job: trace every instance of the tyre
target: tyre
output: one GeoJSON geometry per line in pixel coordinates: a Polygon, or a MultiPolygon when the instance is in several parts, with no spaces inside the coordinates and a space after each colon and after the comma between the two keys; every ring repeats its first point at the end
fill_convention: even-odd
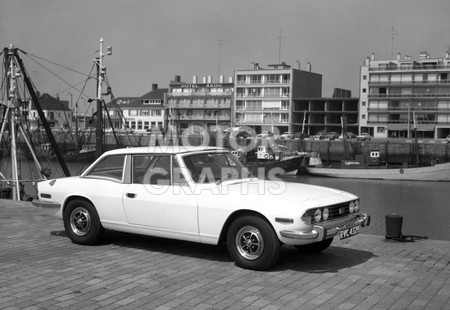
{"type": "Polygon", "coordinates": [[[278,258],[281,244],[271,225],[262,218],[255,216],[243,216],[236,219],[230,226],[227,233],[227,247],[230,255],[237,265],[245,269],[260,270],[264,270],[269,268],[275,264],[278,258]]]}
{"type": "Polygon", "coordinates": [[[97,212],[94,206],[90,202],[83,200],[77,199],[69,202],[64,211],[63,218],[65,230],[72,242],[83,245],[90,245],[96,243],[102,236],[104,232],[104,228],[102,226],[97,212]]]}
{"type": "Polygon", "coordinates": [[[319,253],[327,249],[331,244],[333,240],[333,238],[329,238],[329,239],[322,240],[322,241],[305,245],[299,245],[295,246],[298,251],[305,253],[319,253]]]}

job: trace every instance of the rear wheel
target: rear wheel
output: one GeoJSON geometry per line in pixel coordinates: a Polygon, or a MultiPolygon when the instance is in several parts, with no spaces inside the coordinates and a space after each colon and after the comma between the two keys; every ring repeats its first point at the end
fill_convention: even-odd
{"type": "Polygon", "coordinates": [[[89,245],[96,243],[102,236],[104,232],[104,228],[102,226],[97,212],[94,206],[90,202],[83,200],[77,199],[69,202],[64,211],[63,219],[66,232],[71,240],[76,244],[89,245]]]}
{"type": "Polygon", "coordinates": [[[280,246],[280,242],[271,225],[261,218],[256,216],[244,216],[236,219],[231,225],[227,233],[227,245],[230,255],[234,260],[237,265],[243,268],[257,270],[264,270],[269,268],[275,264],[279,256],[280,246]]]}
{"type": "Polygon", "coordinates": [[[298,251],[305,253],[318,253],[323,251],[327,249],[331,244],[333,240],[333,238],[329,238],[329,239],[322,240],[322,241],[305,245],[299,245],[295,246],[298,251]]]}

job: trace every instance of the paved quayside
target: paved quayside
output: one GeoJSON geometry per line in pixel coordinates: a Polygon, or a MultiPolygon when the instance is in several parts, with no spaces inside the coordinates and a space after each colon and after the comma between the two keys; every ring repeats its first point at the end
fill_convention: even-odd
{"type": "Polygon", "coordinates": [[[449,293],[450,289],[450,241],[420,240],[413,243],[387,240],[382,236],[360,234],[344,241],[335,241],[329,249],[321,254],[311,255],[302,254],[289,247],[284,247],[276,267],[266,272],[244,270],[235,266],[231,261],[225,246],[212,246],[111,232],[107,232],[104,242],[96,246],[81,246],[73,244],[65,234],[62,221],[48,216],[27,202],[0,200],[0,309],[157,309],[161,310],[182,309],[371,309],[450,309],[449,293]]]}

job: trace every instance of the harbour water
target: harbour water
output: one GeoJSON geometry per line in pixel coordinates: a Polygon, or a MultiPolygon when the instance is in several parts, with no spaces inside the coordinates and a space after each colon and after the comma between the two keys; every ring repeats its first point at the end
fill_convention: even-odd
{"type": "MultiPolygon", "coordinates": [[[[446,182],[425,182],[403,181],[369,180],[363,180],[328,178],[305,175],[289,175],[281,177],[288,182],[296,182],[331,187],[350,192],[360,197],[362,210],[371,216],[371,225],[361,231],[365,233],[385,236],[386,232],[385,218],[387,214],[395,213],[403,216],[402,232],[404,235],[425,236],[431,239],[450,241],[450,184],[446,182]]],[[[72,175],[80,174],[90,163],[67,163],[72,175]]],[[[63,177],[63,173],[56,162],[43,163],[43,167],[51,167],[53,178],[63,177]]],[[[1,171],[10,170],[10,162],[3,159],[0,162],[1,171]]],[[[22,165],[22,172],[35,165],[30,161],[22,165]]],[[[31,189],[30,195],[37,193],[31,189]]]]}
{"type": "Polygon", "coordinates": [[[381,235],[386,235],[386,215],[394,213],[403,216],[402,235],[426,236],[431,239],[450,241],[450,184],[446,182],[426,182],[404,181],[369,180],[344,179],[320,177],[305,175],[297,176],[283,176],[284,181],[312,184],[330,187],[350,192],[360,197],[362,211],[371,215],[371,225],[363,229],[362,233],[381,235]]]}

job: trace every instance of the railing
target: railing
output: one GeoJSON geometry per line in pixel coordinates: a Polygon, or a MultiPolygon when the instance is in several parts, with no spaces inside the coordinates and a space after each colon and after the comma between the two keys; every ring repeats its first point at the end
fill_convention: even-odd
{"type": "Polygon", "coordinates": [[[415,81],[411,81],[413,80],[407,81],[369,81],[369,85],[382,85],[387,84],[394,85],[413,84],[417,85],[418,84],[445,84],[450,83],[450,80],[446,79],[448,80],[439,80],[415,81]]]}
{"type": "Polygon", "coordinates": [[[385,98],[389,97],[400,98],[419,97],[450,97],[450,93],[414,93],[410,94],[369,94],[368,97],[371,98],[385,98]]]}
{"type": "Polygon", "coordinates": [[[446,69],[450,70],[450,65],[416,65],[418,64],[406,67],[395,66],[377,67],[369,67],[369,71],[398,71],[427,70],[436,70],[441,69],[446,70],[446,69]]]}
{"type": "Polygon", "coordinates": [[[271,82],[273,81],[263,83],[262,81],[238,81],[237,80],[236,85],[283,85],[290,84],[290,80],[281,80],[283,81],[271,82]]]}

